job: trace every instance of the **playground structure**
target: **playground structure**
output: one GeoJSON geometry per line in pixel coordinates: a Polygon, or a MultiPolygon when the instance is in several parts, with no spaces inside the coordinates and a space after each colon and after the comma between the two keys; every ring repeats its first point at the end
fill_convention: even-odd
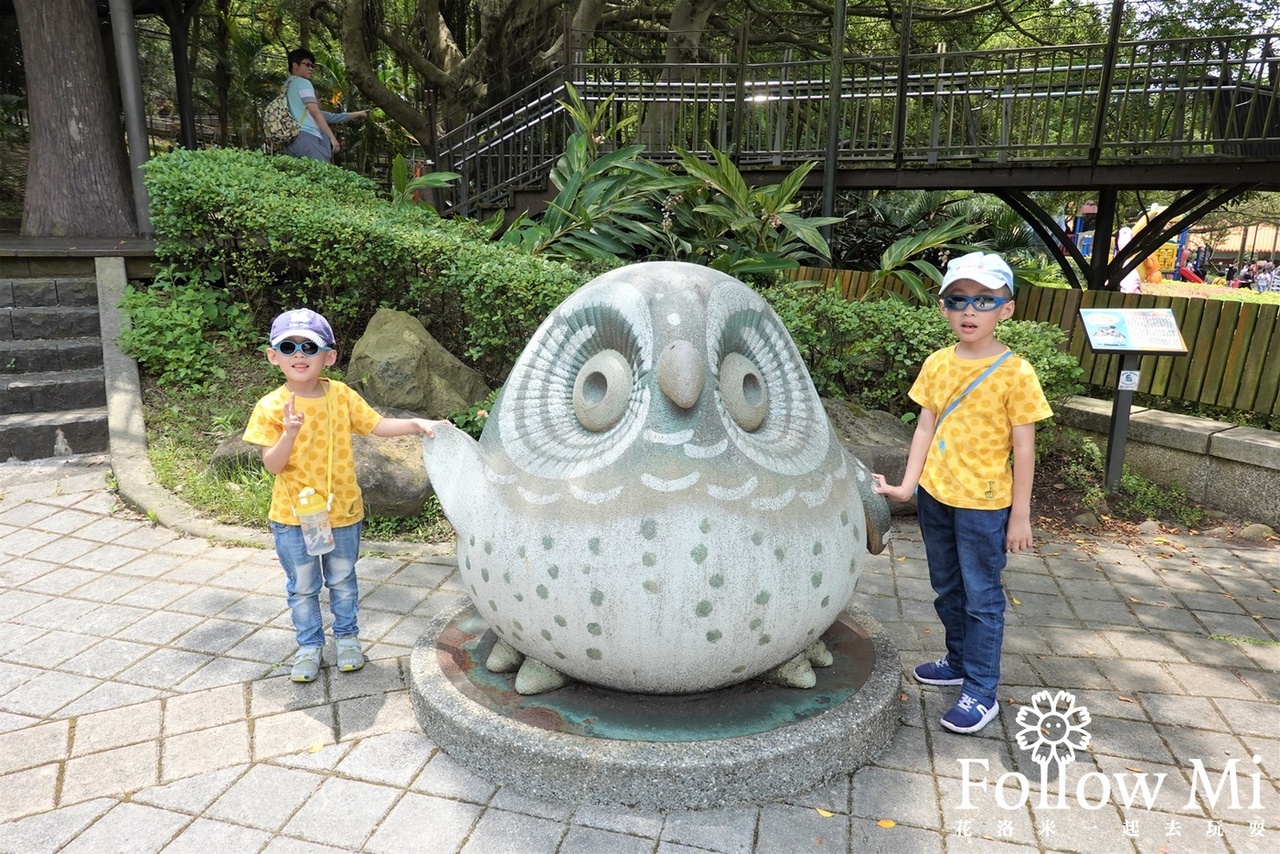
{"type": "MultiPolygon", "coordinates": [[[[1157,246],[1138,263],[1137,271],[1141,283],[1156,283],[1166,278],[1202,284],[1212,256],[1212,249],[1206,244],[1191,248],[1192,236],[1190,228],[1186,227],[1171,233],[1167,240],[1157,246]]],[[[1092,260],[1096,242],[1096,224],[1097,204],[1091,200],[1074,209],[1068,206],[1062,218],[1063,229],[1085,259],[1092,260]]],[[[1107,257],[1108,261],[1127,245],[1130,235],[1119,236],[1129,230],[1134,237],[1167,210],[1165,206],[1153,204],[1130,225],[1121,225],[1108,241],[1107,257]]]]}

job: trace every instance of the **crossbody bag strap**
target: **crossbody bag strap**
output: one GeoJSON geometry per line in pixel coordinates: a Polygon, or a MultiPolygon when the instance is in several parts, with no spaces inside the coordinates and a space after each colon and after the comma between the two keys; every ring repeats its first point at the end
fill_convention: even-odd
{"type": "MultiPolygon", "coordinates": [[[[998,368],[1000,364],[1013,354],[1013,350],[1006,350],[1003,354],[966,387],[957,398],[950,403],[936,421],[934,428],[936,434],[946,416],[950,414],[969,393],[994,371],[998,368]]],[[[943,443],[939,439],[939,449],[945,449],[943,443]]]]}

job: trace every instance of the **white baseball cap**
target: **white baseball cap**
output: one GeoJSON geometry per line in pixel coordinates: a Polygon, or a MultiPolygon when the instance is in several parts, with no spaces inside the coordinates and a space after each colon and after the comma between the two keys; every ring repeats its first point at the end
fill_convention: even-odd
{"type": "Polygon", "coordinates": [[[949,262],[938,294],[943,294],[952,283],[963,279],[972,280],[991,290],[1008,289],[1011,296],[1014,292],[1014,277],[1009,265],[999,256],[993,253],[984,253],[979,251],[970,253],[954,259],[949,262]]]}

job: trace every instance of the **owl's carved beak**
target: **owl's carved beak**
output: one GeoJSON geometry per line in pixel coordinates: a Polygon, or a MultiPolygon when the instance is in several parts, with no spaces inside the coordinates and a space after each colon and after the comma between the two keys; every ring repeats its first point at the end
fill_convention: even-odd
{"type": "Polygon", "coordinates": [[[666,346],[659,356],[657,367],[657,378],[658,384],[665,396],[682,409],[689,409],[697,403],[705,383],[705,365],[698,351],[687,340],[677,340],[666,346]]]}

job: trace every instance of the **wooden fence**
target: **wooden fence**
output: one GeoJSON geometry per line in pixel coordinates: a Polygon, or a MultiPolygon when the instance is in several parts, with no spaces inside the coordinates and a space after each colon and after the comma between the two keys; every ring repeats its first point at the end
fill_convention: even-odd
{"type": "MultiPolygon", "coordinates": [[[[1096,355],[1091,351],[1077,311],[1082,308],[1171,308],[1188,349],[1187,355],[1143,356],[1140,361],[1140,393],[1256,413],[1280,415],[1280,336],[1277,305],[1194,298],[1124,294],[1108,291],[1026,287],[1018,291],[1014,318],[1055,323],[1067,333],[1069,351],[1081,362],[1083,383],[1115,388],[1120,358],[1116,354],[1096,355]]],[[[821,282],[839,288],[846,299],[861,299],[871,286],[872,273],[804,268],[792,275],[795,280],[821,282]]],[[[905,294],[905,286],[894,280],[886,288],[905,294]]]]}

